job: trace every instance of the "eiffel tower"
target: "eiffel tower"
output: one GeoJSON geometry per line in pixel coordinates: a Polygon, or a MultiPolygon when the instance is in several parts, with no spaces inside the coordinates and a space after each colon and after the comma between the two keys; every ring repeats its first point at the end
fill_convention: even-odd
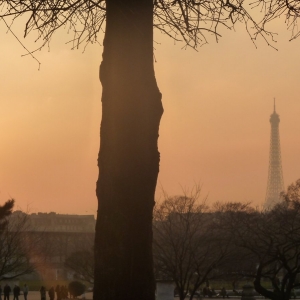
{"type": "Polygon", "coordinates": [[[284,185],[282,168],[281,157],[280,141],[279,134],[279,126],[280,120],[279,116],[276,112],[275,99],[274,100],[274,110],[270,117],[271,129],[270,148],[269,165],[268,180],[266,196],[264,205],[264,209],[269,209],[271,208],[280,201],[280,194],[284,189],[284,185]]]}

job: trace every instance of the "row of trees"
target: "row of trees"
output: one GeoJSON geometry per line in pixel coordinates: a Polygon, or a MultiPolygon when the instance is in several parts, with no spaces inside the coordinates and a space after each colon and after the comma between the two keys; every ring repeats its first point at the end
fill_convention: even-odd
{"type": "MultiPolygon", "coordinates": [[[[215,204],[209,207],[205,200],[199,201],[200,188],[196,188],[195,192],[190,195],[171,197],[166,197],[164,201],[156,205],[153,226],[154,238],[153,247],[156,279],[174,279],[181,300],[185,298],[189,290],[191,299],[196,292],[207,280],[222,279],[234,281],[247,278],[252,281],[257,292],[270,299],[281,300],[289,299],[294,288],[300,287],[300,283],[297,277],[300,271],[300,179],[294,184],[290,185],[286,193],[282,194],[282,202],[269,210],[261,210],[254,208],[249,204],[235,203],[215,204]]],[[[38,269],[38,265],[43,264],[52,253],[51,249],[42,243],[43,235],[29,235],[27,230],[29,225],[26,214],[20,213],[11,217],[14,201],[9,199],[0,209],[0,241],[2,246],[0,250],[0,279],[11,279],[38,269]]],[[[66,259],[65,266],[78,274],[80,279],[94,284],[94,255],[91,243],[84,243],[66,259]]]]}
{"type": "MultiPolygon", "coordinates": [[[[208,207],[206,199],[199,201],[200,190],[198,186],[191,195],[171,197],[166,196],[164,201],[156,205],[154,213],[154,221],[153,225],[154,239],[153,244],[155,275],[156,279],[170,279],[174,280],[180,299],[184,299],[189,291],[191,299],[204,283],[216,279],[224,279],[228,281],[247,280],[252,281],[257,292],[270,299],[281,300],[289,299],[294,288],[300,287],[298,275],[300,271],[300,178],[296,183],[289,186],[287,192],[282,195],[282,202],[270,210],[261,210],[254,208],[248,203],[217,203],[208,207]]],[[[87,281],[94,282],[93,269],[94,265],[92,248],[74,252],[66,261],[66,266],[72,269],[87,281]]]]}
{"type": "Polygon", "coordinates": [[[202,284],[208,280],[219,278],[230,280],[247,279],[253,281],[254,287],[257,292],[270,299],[289,299],[293,289],[300,286],[297,276],[300,272],[300,179],[289,187],[286,193],[282,195],[282,202],[270,210],[261,210],[253,208],[248,204],[236,203],[216,204],[211,207],[206,206],[205,202],[198,203],[198,192],[190,196],[184,196],[168,198],[156,207],[154,223],[154,259],[157,278],[166,278],[174,280],[181,299],[185,299],[188,290],[192,297],[202,284]]]}

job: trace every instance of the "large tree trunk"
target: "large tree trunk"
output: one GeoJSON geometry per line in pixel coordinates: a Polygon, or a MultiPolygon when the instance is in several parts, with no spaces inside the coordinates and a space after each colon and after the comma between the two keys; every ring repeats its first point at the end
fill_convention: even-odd
{"type": "Polygon", "coordinates": [[[158,132],[160,119],[163,111],[161,101],[161,96],[156,83],[153,64],[153,0],[107,0],[107,15],[103,59],[100,69],[100,79],[103,87],[102,100],[102,114],[100,148],[98,161],[99,169],[99,176],[97,184],[97,195],[99,204],[96,227],[95,250],[95,276],[94,299],[136,299],[141,300],[154,299],[155,284],[153,272],[152,249],[152,214],[154,203],[154,196],[159,168],[159,153],[157,147],[158,132]]]}

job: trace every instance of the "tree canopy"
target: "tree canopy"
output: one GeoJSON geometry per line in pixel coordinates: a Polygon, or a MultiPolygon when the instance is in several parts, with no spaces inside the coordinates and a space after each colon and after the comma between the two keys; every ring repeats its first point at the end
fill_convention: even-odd
{"type": "MultiPolygon", "coordinates": [[[[220,28],[232,29],[237,22],[245,23],[247,31],[253,42],[259,35],[269,43],[273,40],[275,33],[268,28],[267,23],[283,16],[288,28],[291,32],[291,40],[299,37],[299,30],[297,24],[300,12],[300,1],[266,0],[249,1],[239,0],[216,0],[212,1],[200,0],[154,0],[153,5],[153,27],[177,41],[183,41],[185,45],[195,48],[206,43],[209,36],[214,36],[217,41],[221,37],[220,28]]],[[[100,32],[105,30],[105,22],[107,13],[106,0],[72,0],[62,1],[58,0],[34,1],[0,0],[0,17],[12,32],[14,21],[21,16],[25,19],[24,37],[35,32],[36,36],[36,41],[40,42],[38,49],[48,45],[55,31],[62,28],[73,34],[68,42],[72,44],[72,48],[84,47],[90,43],[102,43],[98,38],[100,32]]]]}

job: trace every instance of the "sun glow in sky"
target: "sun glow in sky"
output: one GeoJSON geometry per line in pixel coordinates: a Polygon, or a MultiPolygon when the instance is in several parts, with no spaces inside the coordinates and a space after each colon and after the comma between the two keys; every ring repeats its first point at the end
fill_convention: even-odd
{"type": "MultiPolygon", "coordinates": [[[[182,189],[191,189],[195,183],[202,183],[202,196],[208,195],[208,201],[249,201],[261,206],[265,197],[268,169],[270,129],[269,117],[273,109],[273,97],[277,102],[277,111],[281,118],[280,133],[284,181],[286,186],[300,177],[300,137],[300,113],[299,90],[300,66],[299,53],[300,39],[288,43],[290,34],[281,21],[282,25],[276,25],[279,35],[274,46],[279,48],[278,52],[259,40],[256,48],[240,25],[235,31],[225,31],[218,44],[212,38],[208,44],[195,51],[191,49],[182,49],[182,45],[156,33],[155,38],[155,68],[158,84],[163,96],[164,114],[161,122],[159,144],[161,159],[156,199],[161,199],[162,188],[170,195],[182,193],[182,189]]],[[[71,46],[64,43],[70,38],[63,32],[59,32],[52,41],[51,48],[39,51],[34,55],[41,63],[40,72],[35,60],[29,56],[21,57],[26,52],[10,33],[6,33],[5,25],[0,22],[1,49],[0,80],[1,84],[0,113],[1,142],[0,153],[0,204],[11,197],[15,198],[17,207],[31,212],[42,211],[55,211],[59,213],[94,214],[97,209],[95,187],[98,173],[97,166],[97,157],[99,146],[99,127],[101,116],[101,87],[98,77],[99,65],[101,61],[102,47],[98,45],[90,45],[83,54],[82,49],[70,50],[71,46]]],[[[35,48],[30,38],[23,43],[30,49],[35,48]]]]}

